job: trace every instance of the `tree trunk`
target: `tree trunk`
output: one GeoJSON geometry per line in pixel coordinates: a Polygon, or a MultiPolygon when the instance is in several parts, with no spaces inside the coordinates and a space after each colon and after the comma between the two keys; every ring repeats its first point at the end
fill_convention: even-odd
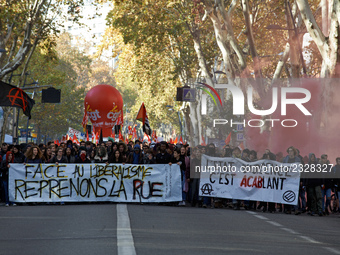
{"type": "Polygon", "coordinates": [[[3,119],[3,124],[1,132],[1,143],[3,143],[5,139],[6,129],[7,131],[8,120],[11,109],[10,107],[3,107],[4,115],[3,114],[4,121],[3,119]]]}

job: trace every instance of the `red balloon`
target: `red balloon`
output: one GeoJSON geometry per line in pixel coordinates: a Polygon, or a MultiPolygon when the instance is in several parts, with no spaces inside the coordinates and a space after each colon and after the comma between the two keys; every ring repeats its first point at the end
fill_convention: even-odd
{"type": "Polygon", "coordinates": [[[89,90],[85,97],[84,104],[88,116],[91,121],[96,132],[100,132],[100,128],[102,131],[103,137],[107,137],[111,135],[112,129],[120,115],[122,115],[123,109],[123,99],[120,93],[117,89],[110,85],[103,85],[98,85],[89,90]]]}

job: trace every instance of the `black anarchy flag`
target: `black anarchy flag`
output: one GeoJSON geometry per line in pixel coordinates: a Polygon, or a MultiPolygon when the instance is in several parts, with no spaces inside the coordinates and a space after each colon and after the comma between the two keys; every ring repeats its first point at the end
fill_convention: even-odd
{"type": "Polygon", "coordinates": [[[32,110],[34,103],[35,105],[35,101],[28,96],[22,89],[0,81],[0,106],[5,106],[18,107],[22,109],[25,115],[31,118],[31,108],[32,110]]]}
{"type": "Polygon", "coordinates": [[[144,133],[145,133],[150,136],[152,132],[151,129],[146,111],[146,109],[144,104],[143,102],[138,113],[136,119],[137,120],[141,121],[143,124],[143,129],[144,133]]]}

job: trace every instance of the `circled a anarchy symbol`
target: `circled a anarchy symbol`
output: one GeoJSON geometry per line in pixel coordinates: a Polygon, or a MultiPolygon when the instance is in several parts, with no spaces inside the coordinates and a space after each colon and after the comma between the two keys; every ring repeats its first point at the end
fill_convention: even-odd
{"type": "Polygon", "coordinates": [[[213,190],[212,187],[212,185],[208,183],[205,184],[201,187],[202,195],[210,195],[213,190]]]}
{"type": "Polygon", "coordinates": [[[296,194],[293,191],[289,190],[287,191],[283,194],[283,200],[289,203],[290,203],[294,202],[296,198],[296,194]]]}
{"type": "Polygon", "coordinates": [[[6,96],[8,97],[10,101],[12,106],[17,106],[22,107],[22,108],[25,113],[27,106],[27,96],[28,95],[24,94],[22,90],[17,88],[14,88],[10,90],[8,95],[6,96]]]}

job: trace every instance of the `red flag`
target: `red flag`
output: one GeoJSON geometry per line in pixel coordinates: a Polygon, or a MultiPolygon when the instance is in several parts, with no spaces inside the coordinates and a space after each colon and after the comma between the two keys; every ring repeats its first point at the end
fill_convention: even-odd
{"type": "Polygon", "coordinates": [[[231,139],[231,131],[225,141],[225,144],[228,145],[230,143],[231,139]]]}
{"type": "Polygon", "coordinates": [[[125,142],[127,145],[129,142],[128,137],[126,137],[125,142]]]}
{"type": "Polygon", "coordinates": [[[183,144],[183,140],[181,135],[180,137],[179,144],[183,144]]]}
{"type": "Polygon", "coordinates": [[[89,138],[88,131],[87,129],[86,140],[87,141],[89,141],[89,138]]]}
{"type": "Polygon", "coordinates": [[[204,146],[206,146],[206,144],[203,134],[201,138],[202,138],[202,140],[201,145],[204,146]]]}
{"type": "Polygon", "coordinates": [[[178,140],[178,139],[177,135],[174,141],[174,144],[177,144],[178,140]]]}
{"type": "Polygon", "coordinates": [[[72,140],[74,144],[75,142],[77,145],[81,145],[80,144],[75,134],[74,135],[72,140]]]}
{"type": "Polygon", "coordinates": [[[55,140],[54,143],[55,144],[59,146],[60,146],[60,144],[59,140],[55,140]]]}
{"type": "Polygon", "coordinates": [[[149,124],[148,115],[147,117],[146,109],[144,103],[142,103],[142,104],[137,115],[136,120],[138,120],[142,122],[143,124],[143,130],[147,135],[151,135],[151,128],[149,124]]]}
{"type": "Polygon", "coordinates": [[[152,138],[152,140],[156,142],[157,140],[156,132],[154,129],[151,136],[152,138]]]}
{"type": "Polygon", "coordinates": [[[151,142],[151,140],[149,136],[145,133],[144,132],[144,136],[143,140],[146,140],[147,138],[149,145],[151,142]]]}
{"type": "Polygon", "coordinates": [[[169,143],[172,144],[173,144],[173,141],[171,137],[169,143]]]}
{"type": "Polygon", "coordinates": [[[137,139],[137,136],[136,125],[133,129],[133,134],[132,138],[135,139],[137,139]]]}
{"type": "Polygon", "coordinates": [[[128,139],[131,140],[133,136],[133,130],[131,126],[128,126],[128,139]]]}
{"type": "Polygon", "coordinates": [[[85,109],[83,118],[82,123],[82,124],[84,131],[85,131],[88,120],[88,117],[86,109],[85,109]]]}
{"type": "Polygon", "coordinates": [[[124,138],[122,134],[121,135],[121,130],[119,130],[119,140],[124,142],[124,138]]]}
{"type": "Polygon", "coordinates": [[[243,142],[241,142],[238,147],[243,151],[245,148],[243,142]]]}
{"type": "Polygon", "coordinates": [[[97,131],[95,136],[96,142],[97,145],[99,141],[99,135],[97,131]]]}
{"type": "Polygon", "coordinates": [[[93,127],[92,136],[92,142],[95,142],[95,137],[96,139],[95,135],[95,131],[93,127]]]}

